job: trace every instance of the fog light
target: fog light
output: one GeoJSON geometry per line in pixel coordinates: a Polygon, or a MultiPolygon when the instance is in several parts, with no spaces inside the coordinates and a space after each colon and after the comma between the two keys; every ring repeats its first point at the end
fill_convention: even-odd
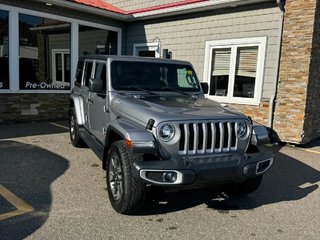
{"type": "Polygon", "coordinates": [[[163,175],[163,180],[166,182],[170,182],[172,183],[176,181],[177,179],[177,174],[174,172],[165,172],[163,175]]]}

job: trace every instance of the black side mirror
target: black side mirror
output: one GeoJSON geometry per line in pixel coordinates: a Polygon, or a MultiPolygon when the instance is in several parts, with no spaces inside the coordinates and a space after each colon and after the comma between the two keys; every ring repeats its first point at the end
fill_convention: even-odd
{"type": "Polygon", "coordinates": [[[90,78],[89,81],[89,91],[92,92],[97,93],[101,93],[103,91],[102,86],[102,79],[96,79],[90,78]]]}
{"type": "Polygon", "coordinates": [[[209,88],[208,83],[206,82],[202,82],[200,83],[202,88],[202,89],[204,93],[204,94],[208,94],[209,88]]]}

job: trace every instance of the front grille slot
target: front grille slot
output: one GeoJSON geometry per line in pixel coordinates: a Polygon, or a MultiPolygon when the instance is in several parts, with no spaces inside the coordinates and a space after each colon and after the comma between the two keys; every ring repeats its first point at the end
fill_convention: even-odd
{"type": "Polygon", "coordinates": [[[215,153],[235,151],[237,148],[236,125],[236,122],[203,122],[199,123],[188,123],[178,124],[181,132],[181,136],[179,144],[179,155],[191,155],[211,153],[215,153]]]}

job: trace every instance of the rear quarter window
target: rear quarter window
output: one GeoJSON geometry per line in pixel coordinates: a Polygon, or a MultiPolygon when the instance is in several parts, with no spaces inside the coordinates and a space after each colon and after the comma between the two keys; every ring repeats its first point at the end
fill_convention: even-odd
{"type": "Polygon", "coordinates": [[[76,76],[75,86],[76,86],[80,87],[81,85],[83,75],[83,71],[84,61],[82,60],[81,59],[78,63],[77,67],[76,76]]]}
{"type": "Polygon", "coordinates": [[[92,70],[93,64],[93,62],[86,62],[85,66],[84,77],[84,85],[88,87],[89,85],[89,80],[91,77],[92,70]]]}

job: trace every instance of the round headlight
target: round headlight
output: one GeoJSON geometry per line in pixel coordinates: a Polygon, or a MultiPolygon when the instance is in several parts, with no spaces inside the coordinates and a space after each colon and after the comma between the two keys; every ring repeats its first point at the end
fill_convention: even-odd
{"type": "Polygon", "coordinates": [[[240,138],[246,137],[245,136],[247,132],[247,124],[244,122],[238,122],[237,127],[237,136],[240,138]]]}
{"type": "Polygon", "coordinates": [[[163,125],[160,129],[160,132],[159,130],[161,140],[165,141],[166,142],[171,140],[174,136],[175,131],[173,126],[169,124],[167,124],[163,125]]]}

